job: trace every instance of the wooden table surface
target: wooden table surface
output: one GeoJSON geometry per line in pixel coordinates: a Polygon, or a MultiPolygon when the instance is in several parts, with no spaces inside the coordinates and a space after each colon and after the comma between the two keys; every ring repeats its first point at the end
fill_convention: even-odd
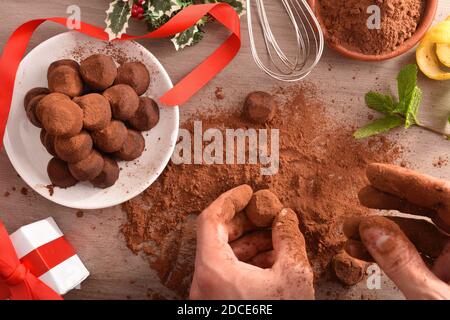
{"type": "MultiPolygon", "coordinates": [[[[82,284],[82,290],[74,290],[64,297],[68,299],[146,299],[148,290],[171,297],[171,293],[160,284],[156,275],[142,258],[131,253],[126,246],[119,226],[125,222],[125,215],[119,206],[103,210],[85,211],[83,217],[77,217],[76,210],[59,206],[41,197],[28,188],[12,167],[4,150],[0,154],[0,218],[11,232],[21,226],[52,215],[75,248],[92,275],[82,284]]],[[[414,61],[414,50],[399,58],[380,63],[355,62],[341,57],[327,49],[319,65],[308,79],[326,92],[323,98],[328,101],[335,100],[329,107],[340,110],[345,107],[346,113],[340,117],[344,124],[363,124],[367,119],[367,112],[362,99],[363,93],[377,86],[386,89],[395,85],[395,77],[401,65],[414,61]]],[[[212,106],[224,108],[238,104],[250,90],[267,90],[284,84],[271,79],[261,73],[253,63],[248,42],[246,19],[243,18],[242,30],[243,36],[243,47],[237,58],[217,77],[180,110],[182,119],[203,108],[212,106]],[[214,91],[217,86],[223,87],[226,99],[219,103],[214,98],[214,91]]],[[[82,20],[100,26],[104,25],[105,13],[109,0],[35,0],[31,2],[24,0],[2,0],[0,38],[0,50],[16,27],[29,19],[56,16],[65,16],[67,7],[73,4],[80,6],[82,11],[82,20]]],[[[173,81],[177,81],[211,52],[227,36],[220,26],[210,25],[204,41],[196,46],[177,53],[169,41],[161,40],[139,41],[158,58],[167,70],[173,81]]],[[[450,143],[438,136],[416,128],[398,134],[398,142],[408,147],[406,158],[416,169],[450,180],[450,167],[437,168],[432,165],[439,157],[449,157],[450,143]]],[[[421,77],[420,84],[424,91],[424,100],[420,119],[440,130],[446,130],[446,118],[450,112],[450,82],[435,82],[421,77]]],[[[276,34],[287,40],[285,20],[279,6],[270,1],[268,5],[276,34]]],[[[50,37],[64,31],[62,27],[47,23],[40,27],[32,39],[29,50],[50,37]]],[[[347,289],[331,284],[332,288],[340,291],[340,298],[354,298],[366,293],[362,287],[347,289]]],[[[401,297],[390,285],[377,292],[368,292],[371,298],[392,298],[401,297]]],[[[436,20],[441,20],[450,14],[450,0],[441,0],[436,20]]],[[[133,23],[129,31],[135,35],[146,32],[144,24],[133,23]]]]}

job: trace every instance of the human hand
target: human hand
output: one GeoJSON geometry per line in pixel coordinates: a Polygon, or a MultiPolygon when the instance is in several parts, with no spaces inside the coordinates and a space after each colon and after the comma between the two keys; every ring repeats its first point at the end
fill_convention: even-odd
{"type": "Polygon", "coordinates": [[[448,236],[443,233],[450,231],[450,184],[446,181],[425,175],[419,174],[414,171],[391,165],[379,164],[372,164],[367,168],[367,173],[371,186],[367,187],[360,191],[359,196],[361,203],[369,208],[391,210],[396,210],[406,213],[429,217],[435,225],[423,220],[394,217],[387,218],[378,216],[374,216],[366,218],[358,218],[347,221],[344,227],[344,231],[349,240],[346,245],[346,251],[355,257],[367,260],[372,257],[408,299],[450,299],[450,244],[448,236]],[[425,257],[430,258],[435,261],[430,271],[418,251],[425,257]]]}
{"type": "Polygon", "coordinates": [[[240,212],[246,207],[252,196],[252,189],[247,185],[242,185],[223,194],[206,209],[202,212],[197,221],[197,244],[195,270],[190,292],[190,299],[314,299],[313,274],[306,254],[304,238],[298,228],[298,220],[296,215],[291,209],[283,209],[273,222],[271,239],[273,244],[273,256],[270,250],[258,256],[258,251],[269,248],[263,243],[267,243],[267,233],[260,231],[243,238],[234,244],[232,248],[228,242],[237,238],[247,231],[245,219],[240,212]],[[262,266],[273,257],[273,265],[266,269],[239,260],[234,252],[240,255],[253,251],[252,261],[262,266]]]}

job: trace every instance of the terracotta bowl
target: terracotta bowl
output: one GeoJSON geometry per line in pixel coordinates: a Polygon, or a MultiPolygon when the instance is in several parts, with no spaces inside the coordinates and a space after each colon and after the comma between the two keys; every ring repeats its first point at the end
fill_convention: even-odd
{"type": "Polygon", "coordinates": [[[318,0],[308,0],[308,2],[319,21],[323,31],[325,39],[329,47],[343,55],[350,58],[363,61],[380,61],[390,59],[398,56],[408,51],[412,48],[420,41],[432,24],[437,10],[438,0],[427,0],[424,15],[414,35],[395,50],[386,54],[376,55],[369,55],[358,52],[352,51],[338,44],[330,43],[328,33],[320,13],[320,6],[318,0]]]}

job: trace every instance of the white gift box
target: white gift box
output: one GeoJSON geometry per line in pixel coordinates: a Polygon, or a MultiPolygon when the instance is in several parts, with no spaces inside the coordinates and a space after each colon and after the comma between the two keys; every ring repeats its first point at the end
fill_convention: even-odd
{"type": "MultiPolygon", "coordinates": [[[[40,247],[58,239],[64,236],[52,217],[35,222],[31,224],[22,227],[10,235],[11,240],[19,259],[23,258],[40,247]]],[[[39,279],[59,294],[62,295],[77,287],[89,276],[89,272],[84,265],[76,253],[75,253],[38,277],[39,279]]]]}

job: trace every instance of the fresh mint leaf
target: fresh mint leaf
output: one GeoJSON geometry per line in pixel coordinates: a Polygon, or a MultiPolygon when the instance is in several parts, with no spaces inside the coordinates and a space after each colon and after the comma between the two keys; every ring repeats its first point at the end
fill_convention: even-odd
{"type": "Polygon", "coordinates": [[[400,105],[399,106],[404,108],[399,110],[405,115],[406,112],[414,90],[415,90],[417,82],[417,77],[418,69],[416,64],[408,64],[400,71],[397,78],[398,92],[400,105]]]}
{"type": "Polygon", "coordinates": [[[375,121],[359,129],[353,134],[356,139],[361,139],[365,138],[385,132],[386,132],[392,129],[400,126],[404,124],[404,120],[397,116],[393,115],[389,115],[385,117],[375,121]]]}
{"type": "Polygon", "coordinates": [[[384,95],[376,92],[370,91],[372,92],[368,92],[365,96],[365,101],[368,107],[384,114],[390,114],[393,112],[394,108],[394,101],[393,97],[389,95],[384,95]]]}
{"type": "Polygon", "coordinates": [[[408,105],[407,106],[405,116],[405,128],[409,128],[411,126],[415,124],[419,124],[419,122],[417,118],[418,113],[420,104],[422,99],[422,90],[418,87],[416,86],[413,91],[412,94],[411,98],[408,105]]]}

